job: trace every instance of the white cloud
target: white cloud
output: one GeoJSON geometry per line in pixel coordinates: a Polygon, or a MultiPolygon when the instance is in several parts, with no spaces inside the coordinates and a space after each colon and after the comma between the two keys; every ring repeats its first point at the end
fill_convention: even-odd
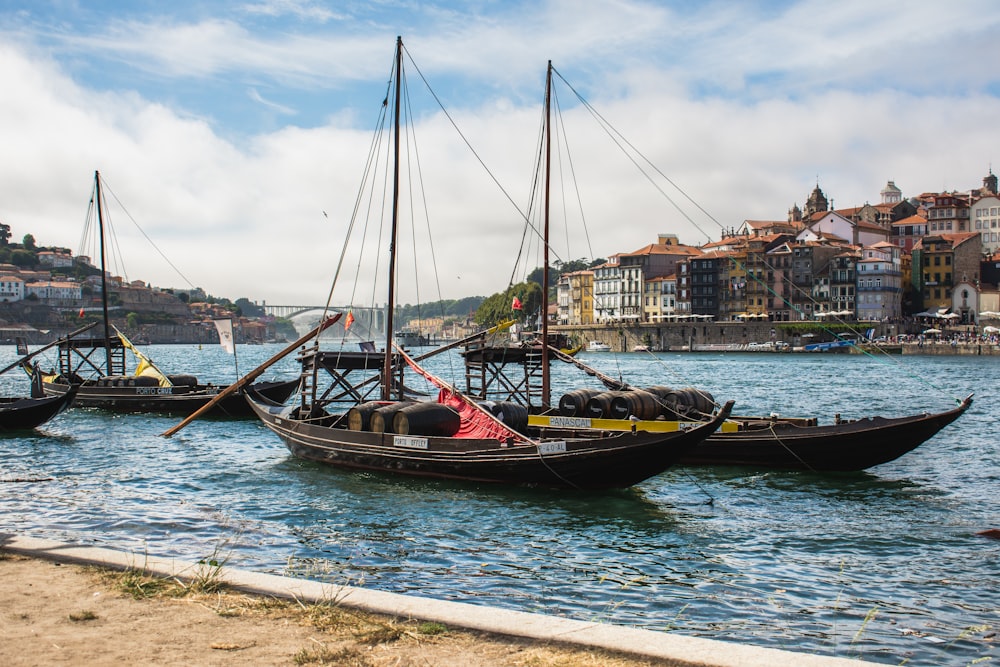
{"type": "MultiPolygon", "coordinates": [[[[979,62],[993,18],[969,25],[975,2],[933,24],[936,36],[962,35],[964,41],[931,57],[916,32],[928,17],[904,4],[837,3],[835,11],[812,1],[753,17],[745,7],[723,14],[712,4],[686,16],[662,6],[638,3],[516,5],[513,10],[477,16],[432,5],[411,18],[441,28],[407,37],[407,46],[481,157],[519,205],[525,207],[539,123],[545,60],[551,57],[559,71],[646,155],[726,228],[746,219],[780,219],[818,183],[838,207],[874,201],[889,178],[911,196],[927,190],[976,188],[993,160],[990,133],[1000,112],[995,74],[979,62]],[[491,83],[461,98],[472,75],[491,83]]],[[[323,303],[339,257],[369,144],[375,101],[328,94],[329,111],[316,127],[274,126],[274,119],[300,111],[299,90],[363,79],[382,87],[391,61],[392,36],[358,22],[342,33],[261,34],[230,19],[206,18],[190,23],[133,18],[102,35],[71,34],[47,55],[30,30],[0,40],[0,72],[6,91],[0,102],[0,218],[18,237],[31,232],[40,243],[78,248],[93,171],[98,169],[138,223],[188,279],[216,295],[299,303],[323,303]],[[217,106],[173,103],[170,85],[211,87],[238,70],[247,76],[243,90],[269,115],[269,124],[247,134],[220,125],[217,106]],[[162,79],[163,96],[122,85],[131,70],[118,70],[115,91],[87,85],[78,72],[90,49],[114,53],[162,79]],[[259,92],[280,90],[280,104],[259,92]]],[[[436,265],[444,298],[500,291],[512,275],[523,228],[517,212],[464,148],[445,118],[423,106],[417,135],[435,241],[434,255],[420,247],[420,299],[437,299],[437,286],[427,271],[436,265]]],[[[700,232],[646,185],[592,126],[582,129],[584,113],[565,89],[559,92],[589,232],[566,231],[560,214],[553,215],[554,252],[564,259],[634,250],[668,231],[693,244],[719,235],[718,225],[695,212],[700,232]]],[[[121,213],[114,217],[129,275],[162,286],[184,285],[121,213]]],[[[337,299],[384,298],[384,287],[345,279],[337,299]]],[[[401,267],[401,301],[415,301],[414,264],[401,267]]],[[[275,3],[271,7],[286,13],[317,6],[310,3],[275,3]]],[[[555,195],[576,199],[570,185],[554,183],[555,195]]],[[[411,91],[419,93],[419,77],[409,69],[411,91]]],[[[527,265],[538,260],[536,242],[527,265]]],[[[413,246],[405,235],[399,250],[413,246]]]]}

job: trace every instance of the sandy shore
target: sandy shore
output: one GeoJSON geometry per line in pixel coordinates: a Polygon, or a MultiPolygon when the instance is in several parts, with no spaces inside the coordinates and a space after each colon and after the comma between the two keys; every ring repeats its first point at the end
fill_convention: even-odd
{"type": "Polygon", "coordinates": [[[128,594],[143,583],[123,580],[124,574],[81,565],[61,564],[0,552],[0,665],[336,665],[373,666],[441,665],[498,666],[606,666],[624,667],[655,664],[648,661],[541,642],[462,631],[335,608],[311,608],[295,603],[223,590],[215,593],[191,592],[175,582],[159,582],[150,597],[138,599],[128,594]]]}

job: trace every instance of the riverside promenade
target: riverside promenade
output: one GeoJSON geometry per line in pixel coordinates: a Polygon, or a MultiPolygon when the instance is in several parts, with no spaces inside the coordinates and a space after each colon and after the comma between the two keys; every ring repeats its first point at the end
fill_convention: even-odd
{"type": "MultiPolygon", "coordinates": [[[[266,642],[267,632],[260,628],[255,639],[242,646],[233,635],[225,635],[229,641],[190,647],[199,641],[198,626],[205,624],[205,610],[200,608],[201,620],[189,619],[179,625],[170,623],[171,610],[180,615],[182,607],[161,606],[162,618],[150,619],[148,606],[140,615],[155,631],[160,645],[139,649],[145,638],[136,630],[141,608],[151,601],[130,600],[126,602],[135,614],[119,613],[121,627],[106,628],[107,651],[88,641],[85,654],[70,654],[44,633],[60,625],[67,643],[75,631],[84,634],[101,625],[103,609],[108,593],[77,588],[71,601],[59,600],[70,594],[61,588],[71,572],[47,570],[29,578],[32,568],[23,568],[21,577],[6,576],[13,569],[10,554],[59,563],[83,564],[124,571],[141,570],[143,574],[191,582],[205,577],[206,564],[8,534],[0,536],[0,569],[3,606],[8,619],[0,637],[0,656],[6,664],[121,664],[120,656],[128,654],[125,664],[243,664],[253,660],[251,648],[266,642]],[[50,601],[26,614],[18,602],[41,597],[50,601]],[[171,658],[170,645],[185,646],[184,658],[171,658]],[[58,606],[64,603],[54,619],[45,609],[58,606]],[[92,626],[72,626],[92,619],[92,626]]],[[[813,655],[557,617],[391,593],[252,572],[222,566],[212,571],[228,588],[268,599],[293,600],[299,604],[328,603],[399,619],[416,619],[480,633],[483,642],[515,641],[524,645],[601,651],[620,658],[613,665],[666,665],[674,667],[858,667],[872,663],[861,660],[813,655]]],[[[503,657],[493,660],[473,655],[475,649],[467,644],[456,647],[456,654],[433,656],[450,664],[490,666],[510,663],[503,657]]],[[[268,664],[302,664],[301,654],[277,661],[272,655],[268,664]]],[[[261,623],[278,624],[279,633],[289,633],[280,620],[262,619],[261,623]]],[[[397,655],[393,664],[416,664],[397,655]]],[[[584,664],[562,660],[544,664],[584,664]]],[[[362,664],[383,664],[376,659],[362,664]]]]}

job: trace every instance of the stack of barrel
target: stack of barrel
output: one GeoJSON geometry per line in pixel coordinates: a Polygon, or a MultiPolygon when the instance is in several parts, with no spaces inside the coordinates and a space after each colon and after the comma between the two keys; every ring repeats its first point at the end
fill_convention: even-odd
{"type": "Polygon", "coordinates": [[[431,402],[400,401],[396,402],[373,401],[360,404],[347,412],[347,425],[350,430],[395,434],[451,437],[457,433],[460,427],[460,419],[457,411],[447,405],[431,402]]]}
{"type": "MultiPolygon", "coordinates": [[[[351,408],[347,414],[347,425],[350,430],[425,436],[452,437],[458,433],[461,424],[458,412],[449,406],[433,402],[402,401],[398,402],[370,401],[351,408]]],[[[480,405],[509,427],[522,433],[526,431],[528,414],[526,406],[511,402],[495,402],[489,401],[480,405]]]]}
{"type": "Polygon", "coordinates": [[[672,420],[698,419],[702,414],[710,414],[714,407],[714,399],[709,393],[693,388],[673,389],[662,385],[621,391],[606,391],[583,389],[568,392],[561,397],[559,404],[560,415],[571,417],[587,417],[591,418],[655,420],[661,418],[672,420]]]}

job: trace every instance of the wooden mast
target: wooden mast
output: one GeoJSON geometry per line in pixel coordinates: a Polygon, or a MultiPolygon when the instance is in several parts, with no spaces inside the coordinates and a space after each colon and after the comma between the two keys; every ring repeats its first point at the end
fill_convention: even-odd
{"type": "Polygon", "coordinates": [[[548,301],[549,279],[549,204],[551,157],[551,93],[552,65],[549,59],[547,70],[545,100],[545,183],[544,190],[545,204],[544,208],[543,255],[543,274],[541,304],[541,314],[542,322],[541,333],[542,337],[541,346],[542,380],[542,406],[547,409],[550,405],[550,388],[548,342],[548,301]]]}
{"type": "Polygon", "coordinates": [[[382,374],[382,385],[381,396],[382,400],[391,400],[392,377],[392,349],[393,333],[395,277],[395,258],[397,235],[399,188],[400,114],[401,71],[402,63],[402,43],[401,36],[397,36],[395,71],[396,69],[394,112],[394,146],[393,179],[392,221],[390,234],[388,288],[385,355],[382,374]]]}
{"type": "Polygon", "coordinates": [[[102,306],[104,337],[106,360],[106,375],[114,374],[111,346],[108,303],[106,259],[105,238],[103,216],[103,199],[99,171],[95,171],[95,193],[98,222],[99,227],[102,297],[102,306]]]}

